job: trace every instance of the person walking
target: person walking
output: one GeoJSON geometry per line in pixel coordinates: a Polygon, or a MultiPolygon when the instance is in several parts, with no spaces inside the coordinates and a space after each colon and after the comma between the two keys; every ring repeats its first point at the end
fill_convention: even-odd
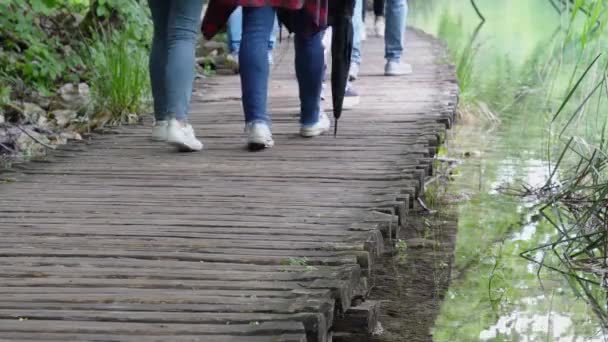
{"type": "MultiPolygon", "coordinates": [[[[227,62],[236,73],[239,69],[239,55],[242,37],[242,32],[243,16],[242,7],[237,7],[230,16],[227,23],[227,37],[229,53],[227,57],[227,62]]],[[[278,20],[275,18],[274,27],[268,41],[268,56],[269,64],[273,65],[273,50],[276,44],[276,37],[279,30],[278,20]]]]}
{"type": "Polygon", "coordinates": [[[271,131],[271,120],[268,114],[267,103],[269,75],[269,63],[266,49],[268,38],[272,31],[277,10],[281,11],[283,17],[282,21],[295,32],[295,62],[296,76],[299,87],[300,109],[300,135],[304,137],[314,137],[329,131],[331,123],[326,114],[321,110],[320,101],[324,65],[323,32],[327,23],[327,1],[311,0],[211,0],[203,25],[203,31],[206,38],[211,38],[226,21],[225,14],[231,14],[235,6],[242,6],[243,16],[243,29],[241,45],[239,54],[242,100],[245,117],[245,135],[249,149],[256,150],[272,147],[274,143],[271,131]]]}
{"type": "Polygon", "coordinates": [[[373,0],[373,4],[374,20],[374,32],[377,37],[384,37],[385,31],[385,17],[384,19],[385,11],[385,0],[373,0]]]}
{"type": "Polygon", "coordinates": [[[149,62],[149,67],[154,106],[155,122],[152,131],[152,140],[166,142],[175,147],[180,151],[189,152],[202,150],[203,144],[196,138],[193,128],[188,122],[192,90],[195,73],[195,52],[196,40],[200,26],[200,20],[203,4],[202,0],[182,0],[178,1],[164,0],[148,0],[152,16],[154,30],[149,62]]]}
{"type": "MultiPolygon", "coordinates": [[[[387,76],[399,76],[408,74],[412,72],[412,68],[410,64],[401,62],[404,51],[406,25],[407,23],[408,5],[407,0],[385,0],[385,29],[384,33],[385,47],[385,58],[386,62],[383,73],[387,76]]],[[[353,18],[354,37],[353,40],[353,50],[349,75],[350,81],[358,79],[360,66],[362,61],[361,44],[361,32],[365,29],[362,20],[357,20],[357,18],[353,18]]],[[[357,0],[356,6],[362,6],[363,0],[357,0]]]]}

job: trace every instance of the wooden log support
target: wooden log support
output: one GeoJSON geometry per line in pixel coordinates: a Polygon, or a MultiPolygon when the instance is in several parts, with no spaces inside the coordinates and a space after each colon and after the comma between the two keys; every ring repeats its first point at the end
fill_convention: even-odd
{"type": "Polygon", "coordinates": [[[346,311],[344,315],[335,320],[333,328],[334,332],[339,333],[345,333],[365,335],[370,335],[376,328],[378,324],[380,316],[380,303],[375,301],[370,301],[368,300],[357,306],[353,306],[346,311]]]}

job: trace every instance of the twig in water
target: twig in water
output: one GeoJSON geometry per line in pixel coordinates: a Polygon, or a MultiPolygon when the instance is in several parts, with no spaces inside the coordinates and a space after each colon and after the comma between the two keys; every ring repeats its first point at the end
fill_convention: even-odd
{"type": "Polygon", "coordinates": [[[478,16],[481,20],[482,23],[485,23],[486,19],[485,18],[479,9],[475,1],[476,0],[471,0],[471,3],[478,16]]]}
{"type": "Polygon", "coordinates": [[[552,6],[557,12],[557,13],[561,15],[562,13],[562,11],[557,5],[554,1],[555,0],[549,0],[549,1],[552,6]]]}

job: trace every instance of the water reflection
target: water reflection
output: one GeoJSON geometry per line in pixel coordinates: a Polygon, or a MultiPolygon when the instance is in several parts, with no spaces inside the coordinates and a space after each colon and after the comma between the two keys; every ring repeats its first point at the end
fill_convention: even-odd
{"type": "MultiPolygon", "coordinates": [[[[458,206],[459,219],[452,280],[433,331],[433,339],[440,341],[607,341],[591,308],[573,292],[566,278],[557,273],[548,271],[520,257],[522,252],[552,240],[555,229],[526,211],[534,200],[523,200],[504,194],[503,189],[524,184],[537,187],[546,181],[550,173],[546,148],[547,134],[546,99],[536,90],[539,82],[530,66],[541,50],[548,49],[562,18],[554,9],[549,1],[538,0],[478,1],[479,5],[487,20],[471,52],[474,67],[481,70],[474,79],[472,69],[458,70],[469,74],[464,96],[486,102],[487,116],[499,119],[500,123],[465,118],[464,123],[453,130],[448,138],[448,149],[451,157],[469,156],[461,167],[451,186],[453,194],[470,193],[470,200],[458,206]]],[[[411,0],[411,24],[450,40],[450,46],[457,49],[466,46],[479,21],[469,0],[411,0]]],[[[535,254],[537,261],[555,256],[538,250],[535,254]]]]}

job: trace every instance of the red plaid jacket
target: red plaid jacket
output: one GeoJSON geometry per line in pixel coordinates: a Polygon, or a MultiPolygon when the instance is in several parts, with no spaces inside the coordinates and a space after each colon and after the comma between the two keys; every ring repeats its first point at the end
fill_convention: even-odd
{"type": "MultiPolygon", "coordinates": [[[[308,27],[302,29],[305,31],[318,31],[326,28],[328,20],[328,0],[210,0],[202,25],[203,34],[207,39],[211,39],[226,23],[229,17],[236,7],[240,6],[249,7],[253,7],[272,6],[277,8],[283,13],[298,10],[305,10],[309,15],[311,20],[308,27]]],[[[294,29],[287,27],[292,31],[294,29]]]]}

